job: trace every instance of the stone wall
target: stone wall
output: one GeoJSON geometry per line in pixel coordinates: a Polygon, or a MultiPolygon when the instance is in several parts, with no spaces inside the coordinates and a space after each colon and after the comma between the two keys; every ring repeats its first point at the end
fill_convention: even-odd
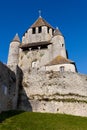
{"type": "Polygon", "coordinates": [[[28,72],[31,67],[32,69],[32,63],[34,62],[38,62],[37,67],[37,68],[41,67],[39,66],[47,63],[46,62],[50,61],[48,60],[49,58],[47,54],[48,54],[48,50],[46,49],[42,49],[40,50],[38,49],[33,51],[31,50],[32,51],[27,50],[25,51],[21,50],[19,54],[19,65],[20,67],[23,71],[27,70],[28,72]]]}
{"type": "Polygon", "coordinates": [[[64,67],[64,70],[62,71],[75,72],[76,72],[75,65],[73,64],[68,64],[70,63],[66,64],[61,64],[55,65],[45,66],[46,71],[52,71],[50,70],[57,71],[61,71],[60,68],[63,67],[64,67]]]}
{"type": "Polygon", "coordinates": [[[33,69],[29,72],[24,73],[23,82],[22,80],[23,89],[21,89],[20,94],[20,101],[19,108],[25,110],[40,112],[44,112],[59,113],[63,113],[70,114],[74,115],[87,116],[87,80],[87,76],[76,73],[68,72],[63,73],[50,71],[51,72],[38,72],[37,70],[33,69]],[[25,104],[26,98],[27,100],[26,106],[25,104]]]}
{"type": "Polygon", "coordinates": [[[0,62],[0,112],[3,111],[13,109],[15,109],[17,104],[17,98],[15,97],[17,97],[16,93],[17,95],[16,90],[16,78],[15,73],[10,70],[7,66],[0,62]]]}

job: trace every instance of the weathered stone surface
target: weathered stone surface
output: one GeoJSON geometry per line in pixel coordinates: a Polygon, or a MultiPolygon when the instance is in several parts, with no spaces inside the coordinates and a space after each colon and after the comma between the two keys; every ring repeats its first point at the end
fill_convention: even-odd
{"type": "Polygon", "coordinates": [[[10,69],[16,73],[16,67],[18,63],[19,59],[19,49],[20,41],[18,36],[16,35],[13,40],[10,44],[9,51],[8,59],[8,63],[7,64],[10,69]]]}
{"type": "Polygon", "coordinates": [[[29,72],[24,73],[23,82],[22,81],[23,88],[21,91],[22,94],[20,94],[20,104],[22,105],[19,105],[21,109],[22,108],[26,110],[28,110],[31,108],[28,109],[27,104],[25,107],[23,103],[26,99],[26,95],[27,95],[27,99],[29,103],[32,108],[32,111],[46,112],[59,113],[73,114],[76,115],[87,116],[87,110],[86,112],[87,106],[87,76],[76,73],[68,72],[63,73],[50,71],[51,72],[38,72],[38,71],[34,69],[29,72]],[[25,95],[23,94],[26,93],[25,95]]]}
{"type": "Polygon", "coordinates": [[[11,109],[15,109],[17,104],[16,91],[16,77],[14,73],[14,72],[11,71],[7,66],[0,62],[0,112],[3,111],[11,109]]]}

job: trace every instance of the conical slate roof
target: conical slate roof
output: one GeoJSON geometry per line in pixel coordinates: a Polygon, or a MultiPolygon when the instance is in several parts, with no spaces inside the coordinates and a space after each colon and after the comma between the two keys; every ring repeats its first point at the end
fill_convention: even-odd
{"type": "Polygon", "coordinates": [[[20,42],[20,38],[19,38],[18,34],[16,34],[12,41],[15,41],[20,42]]]}
{"type": "Polygon", "coordinates": [[[32,28],[36,27],[45,26],[52,28],[53,28],[50,24],[41,17],[39,17],[34,23],[31,27],[32,28]]]}
{"type": "Polygon", "coordinates": [[[74,62],[68,59],[61,56],[58,56],[55,58],[50,62],[45,66],[47,66],[60,64],[63,64],[68,63],[66,64],[74,63],[74,62]]]}
{"type": "Polygon", "coordinates": [[[54,36],[60,35],[63,36],[61,32],[60,32],[58,28],[54,31],[54,36]]]}

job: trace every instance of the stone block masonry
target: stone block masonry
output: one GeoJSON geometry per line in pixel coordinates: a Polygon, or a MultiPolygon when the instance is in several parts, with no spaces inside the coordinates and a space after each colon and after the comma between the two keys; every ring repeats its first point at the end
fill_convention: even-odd
{"type": "Polygon", "coordinates": [[[17,104],[16,105],[17,100],[16,95],[16,77],[14,72],[10,70],[7,66],[0,62],[0,113],[2,111],[15,109],[17,104]]]}
{"type": "Polygon", "coordinates": [[[31,111],[40,112],[60,113],[70,114],[74,115],[87,116],[87,76],[76,73],[68,72],[63,73],[50,71],[48,72],[39,72],[36,70],[31,70],[31,72],[25,72],[24,75],[22,83],[23,87],[23,88],[20,93],[20,103],[19,105],[20,109],[31,110],[31,111]],[[28,100],[29,104],[25,105],[26,98],[28,100]],[[30,104],[30,108],[29,106],[30,104]]]}

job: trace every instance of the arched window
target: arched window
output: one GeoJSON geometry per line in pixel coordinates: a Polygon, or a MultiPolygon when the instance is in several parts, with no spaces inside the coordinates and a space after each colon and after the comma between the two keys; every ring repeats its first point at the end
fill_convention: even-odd
{"type": "Polygon", "coordinates": [[[60,67],[60,72],[64,72],[65,67],[63,66],[60,67]]]}
{"type": "Polygon", "coordinates": [[[7,86],[3,85],[2,84],[2,88],[4,95],[7,95],[7,86]]]}
{"type": "Polygon", "coordinates": [[[36,68],[37,64],[35,61],[33,62],[32,63],[32,68],[36,68]]]}
{"type": "Polygon", "coordinates": [[[32,68],[38,68],[39,61],[35,60],[32,62],[32,68]]]}

